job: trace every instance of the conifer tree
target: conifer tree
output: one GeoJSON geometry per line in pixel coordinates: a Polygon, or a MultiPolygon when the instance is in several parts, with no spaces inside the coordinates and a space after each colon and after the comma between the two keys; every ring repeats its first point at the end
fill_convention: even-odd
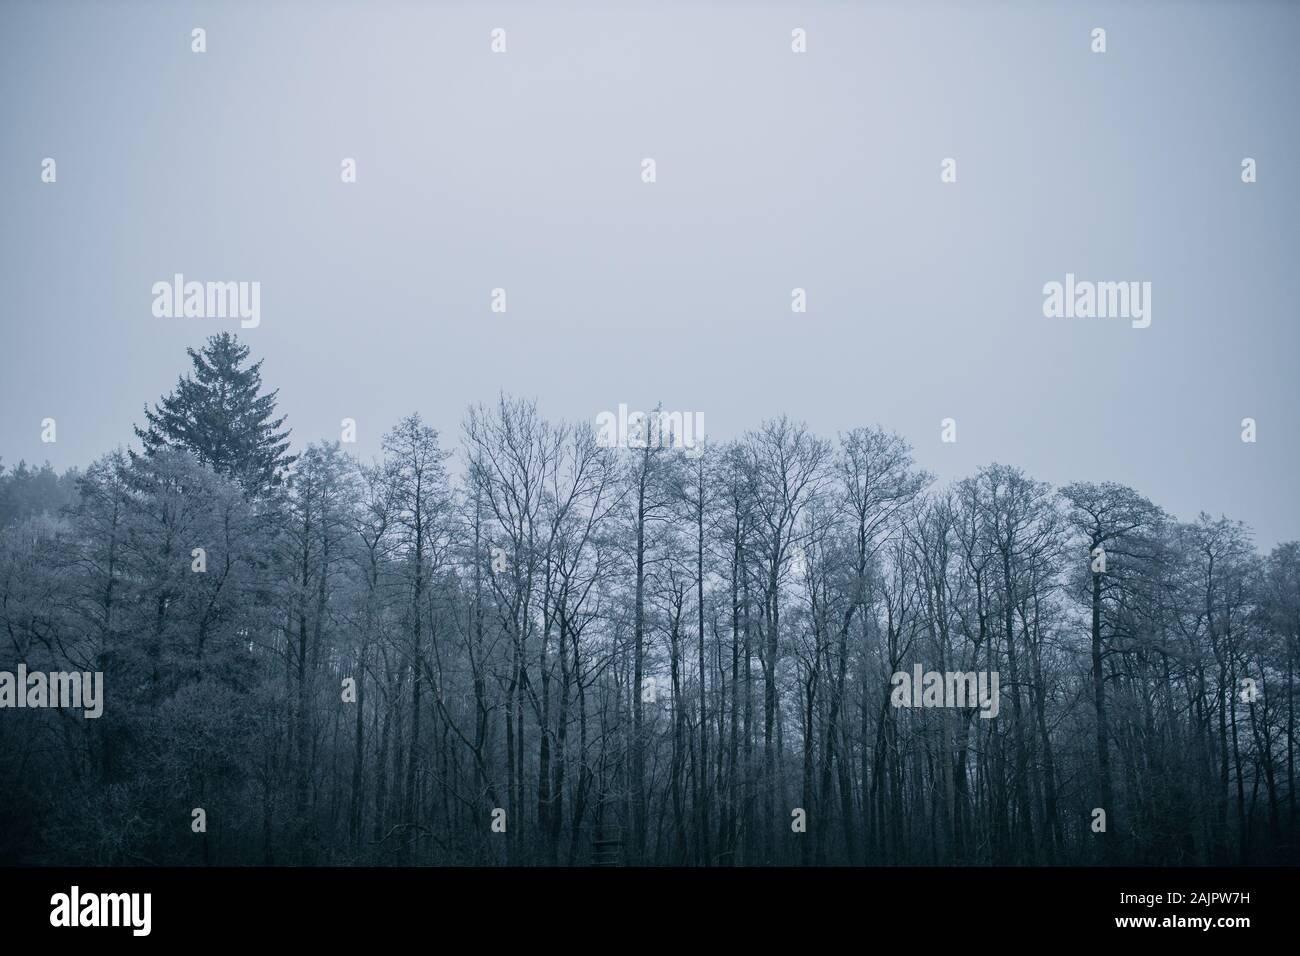
{"type": "Polygon", "coordinates": [[[263,493],[279,485],[295,457],[287,454],[290,430],[279,431],[286,418],[273,418],[278,390],[261,395],[260,361],[244,366],[250,350],[229,332],[211,336],[201,350],[187,349],[193,365],[193,374],[179,379],[175,390],[150,411],[146,406],[147,428],[134,428],[148,456],[165,447],[185,449],[214,470],[237,481],[249,495],[263,493]]]}

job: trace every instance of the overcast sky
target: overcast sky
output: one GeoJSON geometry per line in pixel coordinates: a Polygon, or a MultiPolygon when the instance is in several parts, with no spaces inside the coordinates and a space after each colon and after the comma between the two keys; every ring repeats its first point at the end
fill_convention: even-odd
{"type": "Polygon", "coordinates": [[[0,14],[0,458],[80,466],[131,437],[131,427],[188,366],[183,349],[224,328],[238,332],[260,358],[298,443],[338,436],[342,417],[358,420],[357,452],[368,458],[397,418],[417,409],[455,445],[465,406],[505,391],[538,399],[547,416],[587,420],[620,405],[702,412],[710,439],[728,439],[784,411],[826,434],[877,421],[911,440],[920,462],[946,480],[1002,460],[1055,484],[1082,479],[1124,481],[1186,519],[1203,509],[1248,521],[1263,545],[1300,536],[1297,403],[1300,5],[1280,2],[1186,3],[177,3],[4,2],[0,14]],[[261,282],[261,326],[240,332],[237,321],[153,317],[151,286],[180,272],[188,279],[261,282]],[[1079,279],[1152,283],[1150,328],[1115,319],[1045,319],[1043,283],[1079,279]],[[507,289],[507,314],[489,311],[492,288],[507,289]],[[191,53],[191,28],[207,29],[207,53],[191,53]],[[807,289],[808,313],[791,313],[792,288],[807,289]],[[1241,183],[1242,158],[1258,161],[1258,183],[1241,183]],[[1245,416],[1258,420],[1258,443],[1239,440],[1245,416]],[[957,159],[957,183],[939,182],[943,158],[957,159]],[[357,183],[340,182],[342,158],[357,159],[357,183]],[[940,443],[943,418],[956,418],[958,442],[940,443]],[[57,183],[40,182],[42,158],[57,160],[57,183]],[[39,441],[44,417],[57,419],[57,443],[39,441]],[[807,54],[790,51],[793,28],[807,29],[807,54]],[[1106,28],[1107,52],[1090,51],[1092,28],[1106,28]],[[507,53],[490,52],[494,27],[506,29],[507,53]],[[657,183],[641,182],[645,157],[657,161],[657,183]]]}

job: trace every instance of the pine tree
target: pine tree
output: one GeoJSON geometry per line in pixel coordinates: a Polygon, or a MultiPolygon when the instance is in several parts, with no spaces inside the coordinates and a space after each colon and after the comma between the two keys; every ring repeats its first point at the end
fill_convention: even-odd
{"type": "Polygon", "coordinates": [[[193,375],[180,378],[175,390],[150,411],[146,406],[147,429],[134,428],[148,456],[165,447],[185,449],[218,473],[238,481],[248,494],[259,494],[279,485],[296,456],[287,455],[289,430],[279,431],[286,418],[273,418],[277,390],[261,396],[260,361],[244,367],[250,349],[229,332],[211,336],[201,351],[186,349],[194,367],[193,375]]]}

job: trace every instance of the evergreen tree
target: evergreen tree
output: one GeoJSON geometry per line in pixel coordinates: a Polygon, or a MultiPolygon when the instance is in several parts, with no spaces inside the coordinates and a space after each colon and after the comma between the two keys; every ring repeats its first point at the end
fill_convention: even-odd
{"type": "Polygon", "coordinates": [[[59,515],[64,508],[75,505],[78,495],[77,491],[78,471],[73,467],[60,476],[47,461],[39,468],[29,466],[21,459],[15,468],[6,472],[4,464],[0,463],[0,527],[40,514],[59,515]]]}
{"type": "Polygon", "coordinates": [[[163,448],[183,448],[218,473],[235,479],[250,494],[257,494],[279,485],[296,456],[287,455],[289,430],[279,431],[286,418],[273,418],[277,390],[261,396],[260,361],[244,367],[250,350],[229,332],[211,336],[201,351],[186,349],[194,366],[193,376],[181,377],[174,392],[164,397],[152,412],[146,407],[147,429],[134,428],[149,456],[163,448]]]}

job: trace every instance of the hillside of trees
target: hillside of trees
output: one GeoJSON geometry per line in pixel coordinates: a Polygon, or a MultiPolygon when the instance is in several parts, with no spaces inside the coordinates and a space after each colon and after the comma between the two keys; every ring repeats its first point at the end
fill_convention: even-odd
{"type": "Polygon", "coordinates": [[[103,671],[106,702],[99,720],[63,709],[0,710],[0,862],[29,864],[962,865],[1294,863],[1297,859],[1295,673],[1300,642],[1300,543],[1259,554],[1246,527],[1223,516],[1180,520],[1134,489],[1107,482],[1052,487],[1001,463],[944,487],[917,467],[903,439],[876,425],[828,438],[783,417],[695,456],[670,447],[602,448],[592,424],[547,421],[535,402],[511,397],[466,410],[459,436],[440,435],[413,413],[388,431],[380,460],[358,461],[337,441],[291,447],[290,432],[245,345],[226,333],[189,352],[191,368],[121,441],[132,443],[64,476],[22,464],[0,470],[0,669],[103,671]],[[970,708],[900,708],[890,705],[891,673],[924,669],[999,672],[1001,708],[993,720],[970,708]]]}

